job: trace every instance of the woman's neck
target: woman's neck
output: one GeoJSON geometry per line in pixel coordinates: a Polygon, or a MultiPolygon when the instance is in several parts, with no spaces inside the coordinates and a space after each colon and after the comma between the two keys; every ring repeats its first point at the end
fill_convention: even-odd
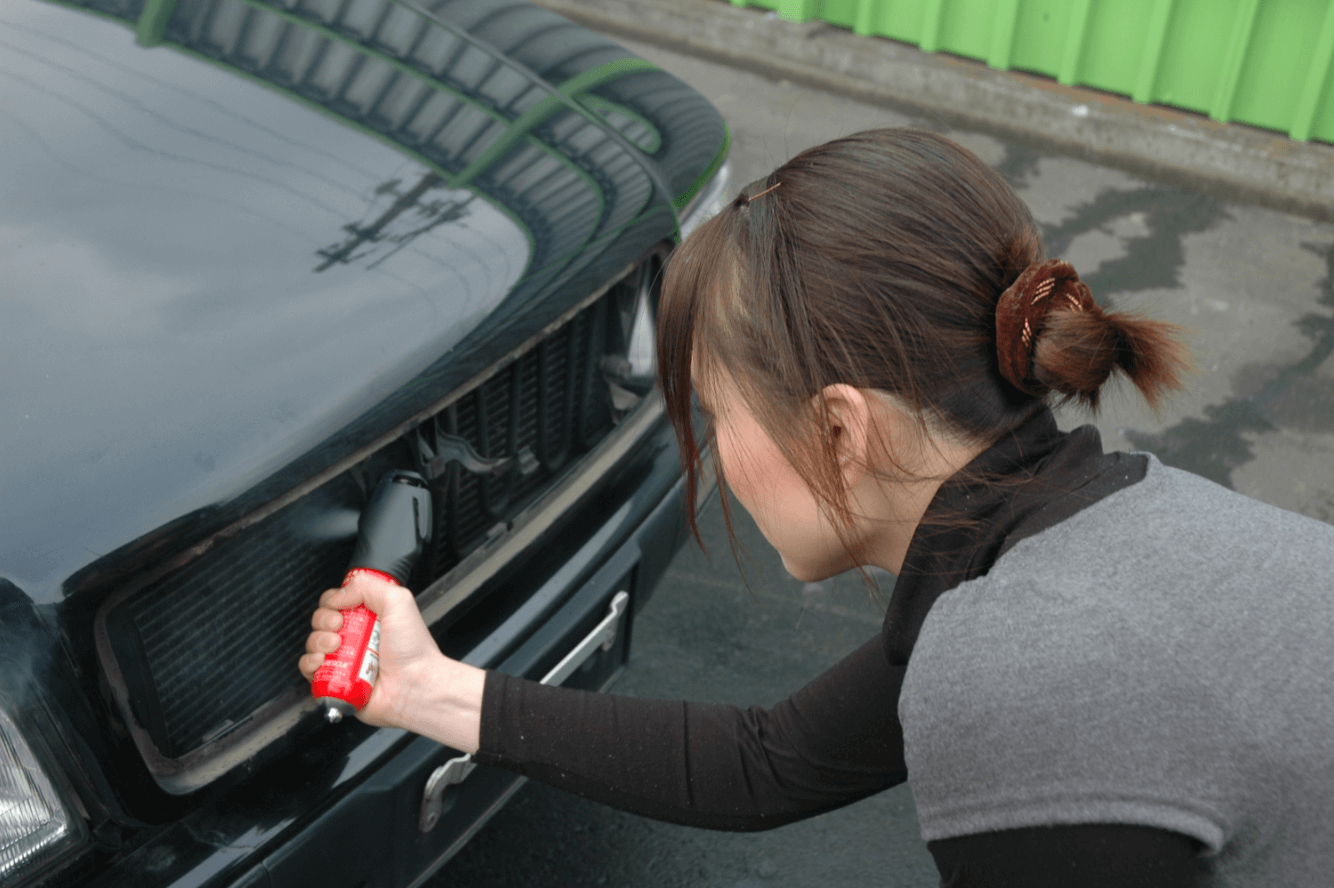
{"type": "Polygon", "coordinates": [[[893,456],[885,452],[872,472],[867,472],[849,493],[866,563],[898,574],[915,533],[942,484],[978,457],[990,445],[962,442],[923,430],[917,424],[908,425],[902,412],[894,411],[888,419],[898,427],[890,427],[888,441],[910,442],[908,446],[899,446],[893,456]]]}

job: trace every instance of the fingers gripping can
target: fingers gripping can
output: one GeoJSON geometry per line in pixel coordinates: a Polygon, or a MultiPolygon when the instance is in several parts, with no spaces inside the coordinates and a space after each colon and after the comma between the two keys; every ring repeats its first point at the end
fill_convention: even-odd
{"type": "MultiPolygon", "coordinates": [[[[429,488],[418,474],[406,471],[395,471],[386,474],[380,481],[359,520],[357,542],[343,586],[363,572],[400,585],[405,583],[431,534],[431,506],[429,488]]],[[[362,708],[369,702],[378,673],[380,645],[380,621],[376,614],[363,605],[342,610],[343,622],[339,632],[341,642],[337,651],[328,655],[313,677],[312,694],[323,708],[328,722],[336,722],[362,708]]]]}
{"type": "MultiPolygon", "coordinates": [[[[312,694],[325,708],[327,720],[334,722],[364,707],[370,698],[379,668],[380,625],[378,616],[362,604],[342,611],[343,623],[339,631],[341,642],[337,651],[327,656],[313,677],[312,694]]],[[[344,587],[360,572],[398,583],[393,577],[379,571],[366,568],[352,568],[343,580],[344,587]]]]}

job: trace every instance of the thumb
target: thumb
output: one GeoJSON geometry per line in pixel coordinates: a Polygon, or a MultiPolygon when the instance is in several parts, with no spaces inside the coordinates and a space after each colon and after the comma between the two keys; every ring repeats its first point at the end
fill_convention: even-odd
{"type": "Polygon", "coordinates": [[[348,576],[343,587],[326,591],[321,599],[321,606],[333,609],[344,610],[363,604],[380,617],[393,607],[396,598],[406,595],[411,597],[411,593],[396,583],[368,571],[354,570],[348,576]]]}

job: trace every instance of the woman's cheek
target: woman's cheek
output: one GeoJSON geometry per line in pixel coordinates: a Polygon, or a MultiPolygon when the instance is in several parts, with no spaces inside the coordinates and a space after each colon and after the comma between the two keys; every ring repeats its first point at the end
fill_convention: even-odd
{"type": "Polygon", "coordinates": [[[717,451],[726,483],[732,494],[750,515],[765,538],[779,553],[788,572],[800,580],[815,581],[849,569],[846,551],[826,520],[804,480],[756,423],[747,416],[745,426],[739,430],[733,423],[719,423],[716,432],[717,451]]]}
{"type": "Polygon", "coordinates": [[[733,491],[745,507],[766,539],[780,554],[788,571],[795,576],[823,569],[832,555],[819,508],[804,482],[784,459],[779,462],[767,464],[749,464],[742,467],[740,490],[733,491]]]}

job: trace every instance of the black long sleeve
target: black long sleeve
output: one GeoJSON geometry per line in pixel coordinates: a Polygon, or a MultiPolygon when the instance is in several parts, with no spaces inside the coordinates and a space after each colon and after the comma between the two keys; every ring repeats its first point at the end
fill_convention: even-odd
{"type": "Polygon", "coordinates": [[[660,820],[729,831],[763,830],[849,804],[907,779],[896,705],[905,669],[887,664],[878,635],[787,699],[768,709],[624,697],[550,687],[492,672],[486,675],[478,762],[495,764],[586,797],[660,820]]]}

